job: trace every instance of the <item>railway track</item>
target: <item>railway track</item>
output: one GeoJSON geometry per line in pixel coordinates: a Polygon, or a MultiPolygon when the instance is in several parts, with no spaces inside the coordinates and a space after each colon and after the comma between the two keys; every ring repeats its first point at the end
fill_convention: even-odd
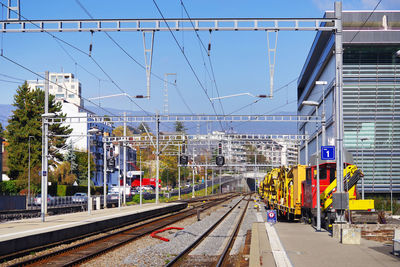
{"type": "Polygon", "coordinates": [[[246,201],[246,205],[241,214],[240,218],[235,226],[231,236],[230,236],[228,241],[221,255],[219,256],[218,261],[211,263],[211,266],[230,266],[229,262],[229,258],[228,256],[230,252],[238,233],[250,201],[251,199],[249,195],[249,199],[244,199],[247,197],[244,197],[230,209],[216,222],[206,231],[201,235],[197,239],[178,255],[167,264],[166,263],[165,267],[179,266],[188,264],[185,261],[190,253],[192,251],[214,231],[228,216],[242,201],[246,201]]]}
{"type": "Polygon", "coordinates": [[[175,223],[186,218],[197,214],[197,210],[201,209],[203,211],[229,200],[232,195],[227,195],[211,199],[207,202],[203,203],[205,199],[191,200],[187,201],[192,205],[191,209],[179,212],[160,218],[153,219],[147,222],[131,227],[126,228],[122,230],[118,230],[112,233],[102,236],[62,249],[19,262],[10,266],[41,266],[45,265],[60,266],[70,266],[82,263],[136,239],[149,234],[154,231],[175,223]],[[200,202],[196,205],[194,203],[196,202],[200,202]]]}

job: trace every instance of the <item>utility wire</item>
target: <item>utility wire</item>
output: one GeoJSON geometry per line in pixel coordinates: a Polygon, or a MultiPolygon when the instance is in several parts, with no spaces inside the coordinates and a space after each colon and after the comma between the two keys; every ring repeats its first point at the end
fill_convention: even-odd
{"type": "Polygon", "coordinates": [[[0,83],[1,82],[11,83],[20,84],[20,82],[7,80],[0,79],[0,83]]]}
{"type": "MultiPolygon", "coordinates": [[[[108,32],[104,32],[109,39],[122,51],[133,61],[140,67],[144,70],[146,70],[146,67],[142,64],[130,54],[127,51],[127,50],[122,47],[108,32]]],[[[89,17],[93,19],[93,17],[90,13],[83,5],[79,0],[76,0],[76,2],[83,10],[89,17]]],[[[164,81],[164,79],[160,76],[152,72],[151,71],[151,75],[160,80],[160,81],[164,81]]],[[[166,81],[171,85],[174,85],[172,84],[174,83],[166,81]]]]}
{"type": "Polygon", "coordinates": [[[25,81],[25,79],[14,77],[6,74],[0,73],[0,76],[6,77],[7,78],[16,80],[21,81],[25,81]]]}
{"type": "MultiPolygon", "coordinates": [[[[199,41],[205,52],[208,56],[209,63],[211,70],[212,75],[212,79],[213,83],[214,83],[218,98],[220,97],[219,91],[218,88],[216,81],[215,74],[213,67],[213,66],[210,55],[208,53],[207,49],[204,44],[198,33],[195,28],[195,26],[184,4],[182,0],[180,0],[182,6],[190,22],[199,41]]],[[[220,98],[219,101],[223,115],[225,115],[225,112],[220,98]]]]}
{"type": "MultiPolygon", "coordinates": [[[[204,92],[208,99],[212,107],[215,114],[216,116],[217,114],[214,104],[210,98],[206,89],[205,89],[198,76],[182,48],[172,31],[162,12],[157,4],[155,0],[153,0],[153,2],[164,21],[165,22],[168,29],[177,45],[185,59],[195,77],[198,83],[204,92]]],[[[219,119],[219,123],[222,130],[224,129],[220,120],[219,119]]]]}
{"type": "MultiPolygon", "coordinates": [[[[77,94],[75,92],[71,91],[63,86],[60,85],[48,79],[42,75],[19,63],[11,59],[4,55],[1,55],[4,59],[18,66],[35,75],[41,78],[46,81],[48,81],[53,84],[57,86],[59,86],[64,89],[68,92],[73,94],[77,94]]],[[[86,98],[82,97],[85,100],[93,104],[101,109],[106,112],[114,116],[118,116],[98,105],[94,102],[86,98]]]]}
{"type": "Polygon", "coordinates": [[[352,38],[349,43],[353,43],[352,42],[360,32],[361,30],[365,25],[375,11],[382,1],[383,0],[379,0],[379,2],[377,3],[372,11],[362,25],[352,38]]]}
{"type": "MultiPolygon", "coordinates": [[[[87,55],[99,68],[118,89],[123,93],[127,95],[128,99],[132,102],[140,109],[148,115],[150,115],[151,114],[146,111],[129,96],[111,77],[92,56],[88,53],[79,48],[47,31],[40,27],[40,25],[36,24],[36,23],[20,14],[19,14],[23,19],[29,22],[36,27],[40,29],[47,34],[52,37],[69,46],[83,54],[87,55]]],[[[0,3],[3,7],[7,7],[2,3],[0,1],[0,3]]],[[[13,12],[17,14],[18,14],[15,10],[10,10],[13,12]]]]}

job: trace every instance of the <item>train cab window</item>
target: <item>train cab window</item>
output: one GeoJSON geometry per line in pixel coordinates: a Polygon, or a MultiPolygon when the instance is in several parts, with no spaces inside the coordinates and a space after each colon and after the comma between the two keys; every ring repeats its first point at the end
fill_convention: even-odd
{"type": "Polygon", "coordinates": [[[306,179],[307,181],[311,181],[311,168],[307,168],[306,171],[306,179]]]}
{"type": "Polygon", "coordinates": [[[332,168],[327,169],[328,172],[329,170],[329,175],[330,183],[332,183],[336,178],[336,169],[331,167],[332,168]]]}
{"type": "Polygon", "coordinates": [[[327,169],[325,168],[321,168],[321,166],[319,172],[320,180],[325,180],[327,177],[327,169]]]}

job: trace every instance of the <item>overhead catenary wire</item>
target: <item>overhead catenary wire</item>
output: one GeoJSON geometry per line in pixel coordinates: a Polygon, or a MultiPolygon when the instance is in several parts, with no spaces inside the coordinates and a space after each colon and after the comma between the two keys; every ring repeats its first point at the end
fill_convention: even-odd
{"type": "Polygon", "coordinates": [[[379,0],[377,4],[376,4],[374,8],[371,12],[367,18],[356,33],[354,35],[350,41],[349,44],[353,43],[352,42],[360,32],[362,28],[363,28],[370,18],[375,11],[382,1],[383,0],[379,0]]]}
{"type": "MultiPolygon", "coordinates": [[[[109,39],[125,54],[140,67],[144,70],[147,68],[136,59],[124,48],[107,32],[104,32],[109,39]]],[[[91,19],[95,18],[91,15],[91,14],[83,5],[79,0],[76,0],[76,2],[91,19]]],[[[160,80],[160,81],[164,81],[164,80],[161,76],[151,72],[151,75],[160,80]]],[[[172,85],[173,85],[173,83],[169,82],[166,82],[172,85]]]]}
{"type": "MultiPolygon", "coordinates": [[[[83,54],[89,57],[95,64],[111,82],[113,84],[123,93],[126,93],[111,77],[97,61],[93,56],[72,44],[62,39],[47,31],[42,29],[39,25],[31,20],[20,14],[19,14],[22,18],[41,30],[50,36],[69,46],[74,49],[83,54]]],[[[128,99],[132,102],[140,109],[145,113],[150,116],[150,113],[149,113],[145,110],[138,104],[127,94],[128,99]]],[[[0,2],[0,3],[3,7],[7,7],[4,4],[0,2]]],[[[18,14],[15,10],[9,10],[17,14],[18,14]]]]}
{"type": "MultiPolygon", "coordinates": [[[[52,81],[43,76],[27,67],[23,65],[4,55],[1,55],[1,57],[8,61],[33,74],[41,78],[46,81],[55,85],[59,86],[69,92],[73,94],[77,94],[76,93],[68,89],[63,86],[61,86],[55,82],[52,81]]],[[[114,116],[118,116],[117,115],[109,111],[98,105],[94,102],[84,97],[81,97],[86,101],[98,107],[107,113],[108,113],[114,116]]]]}
{"type": "MultiPolygon", "coordinates": [[[[213,66],[210,55],[210,43],[209,45],[209,49],[206,48],[203,42],[195,28],[195,26],[182,0],[180,0],[182,7],[183,7],[186,14],[199,41],[205,52],[208,56],[209,63],[212,75],[212,80],[214,84],[217,94],[218,98],[220,97],[219,90],[216,81],[215,74],[213,66]]],[[[219,101],[223,115],[225,115],[225,112],[220,98],[219,101]]]]}
{"type": "MultiPolygon", "coordinates": [[[[196,80],[204,92],[208,99],[210,103],[215,114],[216,116],[217,114],[214,104],[210,98],[207,91],[200,80],[196,72],[193,67],[188,58],[184,52],[182,48],[171,29],[162,12],[157,4],[155,0],[153,0],[153,2],[162,18],[166,24],[167,27],[175,42],[185,59],[196,79],[196,80]]],[[[224,129],[220,120],[219,119],[219,123],[222,130],[224,129]]]]}

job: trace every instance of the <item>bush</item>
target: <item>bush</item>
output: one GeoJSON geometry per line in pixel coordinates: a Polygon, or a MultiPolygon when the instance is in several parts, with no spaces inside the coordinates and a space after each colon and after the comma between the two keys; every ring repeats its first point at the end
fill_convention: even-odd
{"type": "Polygon", "coordinates": [[[19,193],[22,189],[19,185],[18,185],[16,180],[12,180],[10,181],[4,181],[0,182],[0,193],[7,195],[15,195],[19,193]]]}

